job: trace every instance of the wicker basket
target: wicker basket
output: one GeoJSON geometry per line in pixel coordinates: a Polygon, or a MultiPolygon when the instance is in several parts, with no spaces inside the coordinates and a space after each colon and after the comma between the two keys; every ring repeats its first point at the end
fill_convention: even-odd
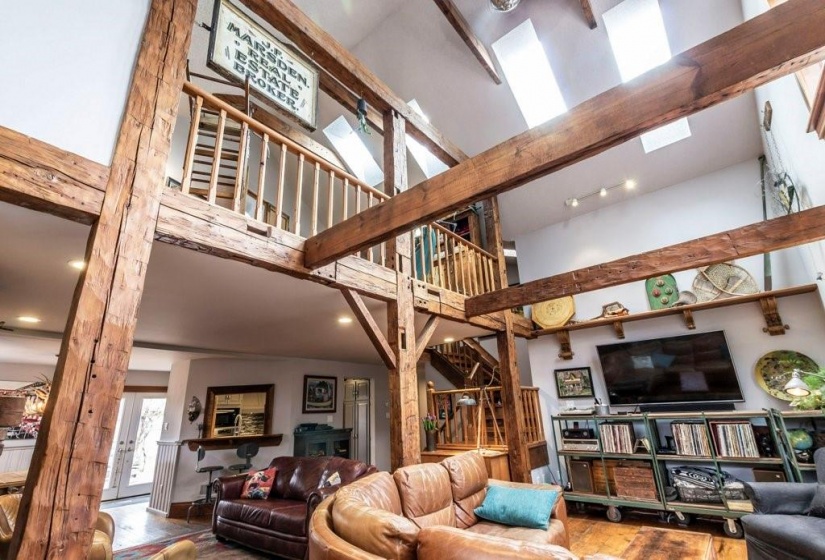
{"type": "MultiPolygon", "coordinates": [[[[680,500],[684,502],[699,503],[699,502],[710,503],[722,503],[722,498],[718,490],[699,487],[694,487],[676,486],[680,500]]],[[[744,489],[737,488],[724,488],[725,498],[728,500],[747,500],[744,489]]]]}

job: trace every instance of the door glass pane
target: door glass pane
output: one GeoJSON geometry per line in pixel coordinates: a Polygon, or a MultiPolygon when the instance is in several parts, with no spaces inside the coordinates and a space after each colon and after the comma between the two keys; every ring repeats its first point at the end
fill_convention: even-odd
{"type": "Polygon", "coordinates": [[[153,479],[154,469],[158,451],[157,443],[160,439],[166,398],[143,398],[137,433],[135,439],[134,455],[129,480],[129,486],[150,483],[153,479]]]}
{"type": "Polygon", "coordinates": [[[121,435],[121,431],[124,414],[124,403],[125,399],[121,398],[119,408],[116,426],[113,435],[113,442],[110,451],[104,485],[104,490],[113,487],[117,476],[116,471],[120,469],[120,465],[115,465],[116,459],[122,458],[118,454],[118,449],[123,447],[119,442],[126,437],[121,435]]]}

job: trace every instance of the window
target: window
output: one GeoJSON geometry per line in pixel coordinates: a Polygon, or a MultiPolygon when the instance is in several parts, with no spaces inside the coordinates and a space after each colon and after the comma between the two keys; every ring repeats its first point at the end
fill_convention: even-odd
{"type": "Polygon", "coordinates": [[[370,186],[374,186],[384,181],[383,173],[363,142],[344,117],[340,116],[322,131],[354,175],[370,186]]]}
{"type": "MultiPolygon", "coordinates": [[[[655,67],[669,60],[672,56],[658,0],[626,0],[603,14],[604,23],[623,83],[627,82],[655,67]]],[[[641,139],[644,150],[648,153],[691,136],[689,124],[685,118],[642,135],[641,139]]]]}
{"type": "Polygon", "coordinates": [[[528,19],[491,45],[501,65],[508,83],[529,128],[539,125],[565,112],[567,108],[542,45],[539,41],[531,21],[528,19]]]}
{"type": "MultiPolygon", "coordinates": [[[[429,150],[416,140],[407,134],[406,139],[407,146],[414,159],[421,169],[427,179],[444,172],[449,167],[432,154],[429,150]]],[[[414,99],[408,102],[408,105],[426,121],[430,121],[423,112],[417,101],[414,99]]]]}

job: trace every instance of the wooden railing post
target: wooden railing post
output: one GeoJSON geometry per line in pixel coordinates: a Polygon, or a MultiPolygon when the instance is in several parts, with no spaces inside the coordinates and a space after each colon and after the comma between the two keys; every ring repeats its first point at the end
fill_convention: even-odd
{"type": "Polygon", "coordinates": [[[86,250],[86,269],[81,274],[74,295],[46,409],[17,516],[8,558],[31,560],[86,558],[93,538],[120,398],[123,390],[142,291],[158,215],[172,133],[171,123],[175,123],[196,8],[196,0],[152,0],[114,153],[100,215],[93,228],[86,250]]]}

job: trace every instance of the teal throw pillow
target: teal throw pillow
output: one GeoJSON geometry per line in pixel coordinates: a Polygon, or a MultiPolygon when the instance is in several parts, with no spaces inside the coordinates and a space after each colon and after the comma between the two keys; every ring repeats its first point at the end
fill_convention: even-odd
{"type": "Polygon", "coordinates": [[[512,526],[542,529],[547,529],[552,509],[559,495],[558,491],[498,486],[489,486],[483,504],[474,510],[476,515],[487,520],[512,526]]]}

